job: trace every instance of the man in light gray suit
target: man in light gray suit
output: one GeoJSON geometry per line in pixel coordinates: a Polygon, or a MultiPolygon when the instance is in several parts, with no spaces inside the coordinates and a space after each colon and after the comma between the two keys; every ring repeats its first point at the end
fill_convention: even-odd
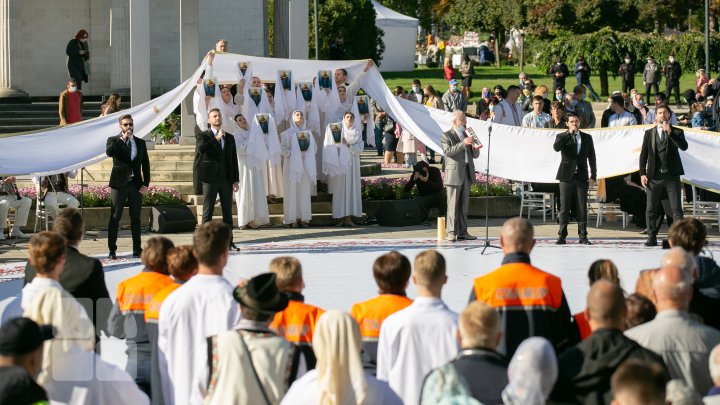
{"type": "Polygon", "coordinates": [[[466,118],[465,113],[457,110],[454,114],[453,127],[448,131],[443,133],[441,137],[441,143],[445,157],[443,167],[445,184],[447,191],[447,219],[446,224],[447,240],[451,241],[460,240],[473,240],[477,238],[467,233],[467,217],[468,213],[470,185],[475,181],[475,171],[473,159],[478,158],[481,145],[474,147],[471,137],[465,135],[466,118]]]}

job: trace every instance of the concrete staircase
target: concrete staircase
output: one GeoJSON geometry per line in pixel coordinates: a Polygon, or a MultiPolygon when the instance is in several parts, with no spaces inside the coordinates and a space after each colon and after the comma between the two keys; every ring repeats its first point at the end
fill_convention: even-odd
{"type": "MultiPolygon", "coordinates": [[[[183,200],[197,216],[200,224],[202,213],[203,196],[193,195],[193,176],[192,165],[195,151],[193,145],[155,145],[155,148],[148,151],[151,164],[151,185],[172,187],[180,193],[183,200]]],[[[333,225],[331,195],[324,193],[320,193],[312,198],[312,207],[313,217],[310,225],[318,226],[333,225]]],[[[109,180],[112,167],[112,162],[109,158],[88,167],[84,180],[87,185],[107,185],[109,180]]],[[[283,210],[282,199],[277,199],[279,203],[269,204],[270,220],[272,225],[279,225],[283,223],[283,210]]],[[[361,172],[363,176],[380,175],[380,165],[376,163],[366,163],[361,166],[361,172]]],[[[215,205],[214,218],[222,219],[219,202],[215,205]]],[[[234,223],[237,223],[237,206],[233,203],[233,215],[234,223]]],[[[31,185],[28,181],[22,179],[17,182],[19,187],[31,185]]],[[[79,174],[77,180],[70,180],[73,184],[79,181],[79,174]]],[[[368,151],[368,156],[375,153],[368,151]]]]}
{"type": "MultiPolygon", "coordinates": [[[[0,133],[11,133],[33,131],[39,130],[59,125],[58,104],[57,100],[48,102],[18,103],[0,104],[0,133]]],[[[88,119],[98,117],[101,112],[101,101],[84,101],[83,118],[88,119]]],[[[122,103],[122,108],[128,108],[130,103],[122,103]]]]}

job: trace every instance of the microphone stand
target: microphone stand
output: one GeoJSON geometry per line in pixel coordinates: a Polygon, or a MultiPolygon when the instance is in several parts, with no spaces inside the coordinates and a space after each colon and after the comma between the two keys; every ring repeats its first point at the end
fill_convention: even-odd
{"type": "Polygon", "coordinates": [[[501,249],[501,247],[494,245],[490,243],[489,234],[489,170],[490,160],[491,138],[492,126],[488,126],[488,141],[487,158],[485,176],[486,174],[485,187],[486,185],[485,206],[485,238],[482,245],[481,245],[465,248],[465,250],[469,250],[478,248],[482,246],[483,248],[480,255],[484,255],[487,248],[492,248],[501,249]]]}
{"type": "MultiPolygon", "coordinates": [[[[84,217],[84,188],[88,186],[84,181],[84,174],[86,171],[89,177],[95,182],[95,178],[87,171],[85,167],[80,168],[80,203],[81,217],[83,221],[83,224],[85,224],[84,217]]],[[[83,239],[87,238],[93,241],[97,241],[97,234],[93,233],[92,235],[87,232],[83,232],[83,239]]]]}

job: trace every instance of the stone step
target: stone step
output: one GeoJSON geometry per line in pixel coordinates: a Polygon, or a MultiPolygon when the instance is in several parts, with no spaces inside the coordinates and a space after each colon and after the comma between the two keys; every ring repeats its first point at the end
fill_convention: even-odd
{"type": "MultiPolygon", "coordinates": [[[[331,226],[335,225],[336,221],[333,217],[331,213],[323,214],[317,214],[313,213],[312,219],[310,222],[310,226],[331,226]]],[[[270,224],[274,226],[283,225],[283,215],[270,215],[270,224]]],[[[356,218],[353,220],[357,223],[366,220],[365,214],[362,218],[356,218]]],[[[222,220],[222,215],[214,215],[212,220],[222,220]]],[[[233,215],[233,224],[237,226],[238,219],[236,215],[233,215]]],[[[198,223],[201,223],[201,217],[198,217],[198,223]]],[[[251,232],[256,230],[247,230],[247,232],[251,232]]],[[[219,209],[215,212],[219,214],[219,209]]]]}
{"type": "MultiPolygon", "coordinates": [[[[332,202],[311,202],[311,213],[316,214],[332,213],[332,202]]],[[[283,203],[277,203],[275,204],[268,204],[269,215],[283,215],[283,203]]],[[[202,217],[203,205],[196,205],[195,210],[198,216],[202,217]]],[[[237,216],[237,206],[234,200],[233,202],[232,207],[232,214],[237,216]]],[[[218,201],[215,206],[214,212],[220,212],[220,205],[218,201]]],[[[192,206],[189,207],[192,209],[192,206]]]]}
{"type": "MultiPolygon", "coordinates": [[[[160,160],[152,159],[151,166],[151,175],[154,176],[156,172],[171,171],[192,171],[192,160],[160,160]]],[[[111,170],[113,165],[112,160],[110,159],[106,159],[89,167],[88,169],[92,174],[96,170],[98,171],[111,170]]]]}
{"type": "MultiPolygon", "coordinates": [[[[151,173],[151,184],[157,184],[157,182],[168,182],[179,183],[188,182],[192,185],[193,178],[193,174],[192,170],[167,170],[159,171],[153,170],[151,173]]],[[[96,182],[108,182],[111,174],[111,170],[97,170],[93,168],[88,170],[94,178],[96,182]]]]}
{"type": "MultiPolygon", "coordinates": [[[[204,200],[204,196],[198,195],[189,194],[187,195],[183,195],[182,197],[185,202],[191,205],[195,205],[202,206],[204,200]]],[[[316,195],[311,197],[312,203],[329,202],[333,201],[332,200],[332,196],[333,195],[321,192],[316,195]]],[[[282,198],[277,198],[274,200],[277,200],[279,205],[282,206],[282,198]]]]}

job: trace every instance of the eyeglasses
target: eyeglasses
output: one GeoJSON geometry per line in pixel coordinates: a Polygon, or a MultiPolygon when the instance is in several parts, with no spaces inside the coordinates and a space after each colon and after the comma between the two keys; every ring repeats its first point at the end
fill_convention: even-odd
{"type": "Polygon", "coordinates": [[[121,126],[124,127],[133,127],[133,123],[122,123],[121,126]]]}

